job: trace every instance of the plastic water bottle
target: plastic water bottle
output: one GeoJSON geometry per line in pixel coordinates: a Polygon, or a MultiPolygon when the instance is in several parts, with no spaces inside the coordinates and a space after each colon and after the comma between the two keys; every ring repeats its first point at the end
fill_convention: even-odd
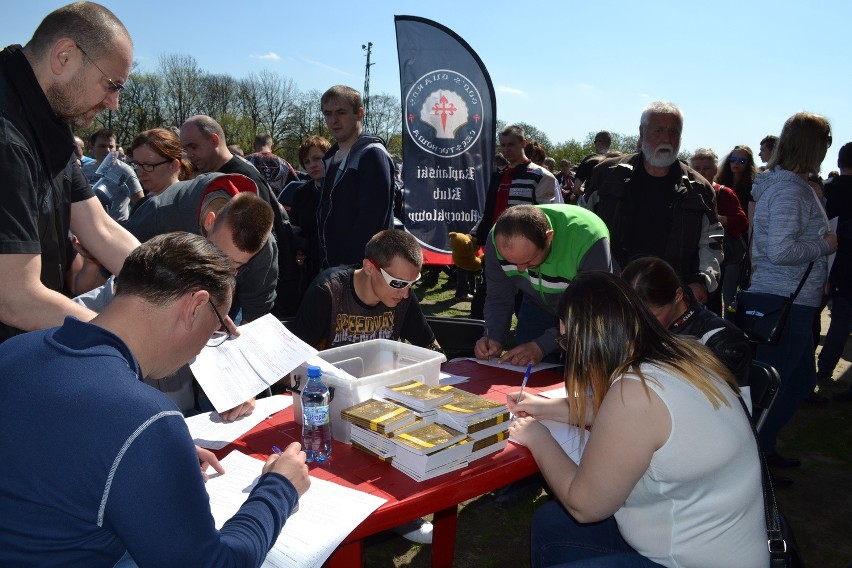
{"type": "Polygon", "coordinates": [[[301,392],[302,414],[302,446],[307,455],[307,462],[323,463],[330,455],[332,450],[332,436],[329,411],[330,395],[329,390],[322,380],[320,366],[310,366],[307,371],[308,377],[307,382],[301,392]]]}

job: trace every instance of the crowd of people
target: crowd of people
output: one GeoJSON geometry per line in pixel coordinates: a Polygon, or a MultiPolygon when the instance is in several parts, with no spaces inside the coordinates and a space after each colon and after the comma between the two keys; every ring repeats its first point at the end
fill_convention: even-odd
{"type": "MultiPolygon", "coordinates": [[[[98,3],[78,2],[49,13],[25,46],[12,45],[0,52],[0,173],[8,188],[0,202],[0,395],[8,404],[0,450],[14,458],[0,473],[0,509],[22,513],[0,518],[0,564],[259,565],[310,483],[299,443],[269,457],[249,498],[229,523],[215,529],[203,485],[206,466],[222,471],[214,454],[195,446],[181,417],[210,408],[186,364],[223,329],[238,336],[239,326],[270,313],[290,320],[294,333],[319,350],[383,337],[441,350],[411,289],[420,279],[424,258],[418,240],[394,225],[399,213],[397,168],[382,139],[363,131],[364,104],[359,91],[339,84],[323,93],[320,103],[332,140],[310,135],[299,148],[300,172],[275,152],[271,135],[258,133],[253,152],[244,158],[211,116],[193,115],[183,123],[139,132],[123,152],[113,131],[98,130],[84,143],[72,129],[87,127],[103,109],[115,109],[132,64],[132,42],[126,27],[98,3]]],[[[736,145],[721,162],[710,148],[694,151],[688,164],[678,159],[684,115],[675,104],[656,101],[643,110],[636,153],[611,152],[612,137],[602,130],[594,139],[596,151],[573,168],[568,159],[557,164],[516,125],[499,132],[500,152],[479,222],[470,231],[471,247],[484,250],[483,271],[473,287],[472,315],[484,320],[484,336],[470,347],[476,357],[521,365],[551,360],[565,364],[566,399],[509,396],[513,436],[529,447],[555,499],[538,510],[532,528],[533,566],[566,565],[596,556],[643,565],[762,566],[768,562],[758,452],[764,452],[777,487],[793,482],[776,471],[800,463],[776,450],[777,435],[838,364],[852,321],[850,282],[852,143],[841,148],[838,175],[824,184],[816,175],[832,141],[828,120],[802,111],[760,142],[760,169],[749,146],[736,145]],[[803,280],[778,343],[753,346],[730,319],[741,288],[787,297],[803,280]],[[752,357],[776,367],[782,379],[779,394],[754,442],[737,390],[748,385],[752,357]],[[545,417],[589,428],[582,464],[571,462],[539,421],[545,417]],[[817,367],[814,360],[815,324],[830,298],[833,319],[817,367]]],[[[422,520],[397,529],[413,540],[429,542],[432,526],[422,520]]],[[[254,399],[220,414],[227,422],[254,411],[254,399]]]]}

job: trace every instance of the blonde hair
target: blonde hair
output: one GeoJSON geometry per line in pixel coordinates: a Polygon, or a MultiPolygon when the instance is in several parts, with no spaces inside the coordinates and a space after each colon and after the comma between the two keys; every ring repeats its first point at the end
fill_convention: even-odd
{"type": "Polygon", "coordinates": [[[771,170],[776,166],[796,173],[813,174],[818,173],[830,142],[831,130],[829,121],[823,116],[807,112],[799,112],[790,117],[785,123],[775,148],[766,167],[771,170]]]}
{"type": "Polygon", "coordinates": [[[722,391],[724,382],[735,392],[736,380],[710,350],[694,340],[674,336],[664,329],[643,304],[632,288],[617,276],[600,271],[580,275],[570,283],[560,302],[559,313],[565,327],[565,333],[568,338],[565,372],[565,383],[571,418],[576,417],[580,427],[585,427],[590,397],[593,414],[597,413],[607,392],[615,381],[629,373],[637,375],[647,391],[647,380],[641,370],[643,364],[654,364],[680,376],[705,395],[714,408],[729,404],[722,391]]]}

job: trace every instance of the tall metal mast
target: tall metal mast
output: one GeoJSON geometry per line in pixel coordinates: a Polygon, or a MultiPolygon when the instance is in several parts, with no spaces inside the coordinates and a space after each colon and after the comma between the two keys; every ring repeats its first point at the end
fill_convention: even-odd
{"type": "Polygon", "coordinates": [[[367,44],[362,44],[362,50],[366,50],[366,61],[365,76],[363,94],[365,117],[369,116],[370,104],[370,89],[369,85],[370,81],[371,53],[372,43],[368,42],[367,44]]]}

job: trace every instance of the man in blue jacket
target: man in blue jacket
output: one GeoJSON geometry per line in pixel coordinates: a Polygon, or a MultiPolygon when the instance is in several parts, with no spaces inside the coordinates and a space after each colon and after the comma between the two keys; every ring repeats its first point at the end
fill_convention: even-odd
{"type": "Polygon", "coordinates": [[[359,263],[363,258],[364,247],[373,235],[385,229],[393,228],[393,162],[381,138],[363,132],[364,107],[360,93],[350,87],[338,85],[327,90],[321,97],[321,107],[327,125],[336,143],[325,155],[325,173],[317,215],[318,232],[322,268],[359,263]]]}
{"type": "Polygon", "coordinates": [[[68,316],[61,326],[17,336],[0,345],[0,398],[11,406],[4,415],[0,451],[6,458],[0,477],[0,566],[113,566],[117,564],[145,566],[259,566],[310,482],[303,452],[296,441],[258,466],[260,477],[235,515],[217,530],[196,451],[183,417],[169,398],[140,381],[140,377],[165,377],[199,353],[222,326],[233,294],[235,280],[230,258],[200,235],[176,232],[152,238],[131,253],[116,278],[115,300],[89,323],[68,316]]]}

